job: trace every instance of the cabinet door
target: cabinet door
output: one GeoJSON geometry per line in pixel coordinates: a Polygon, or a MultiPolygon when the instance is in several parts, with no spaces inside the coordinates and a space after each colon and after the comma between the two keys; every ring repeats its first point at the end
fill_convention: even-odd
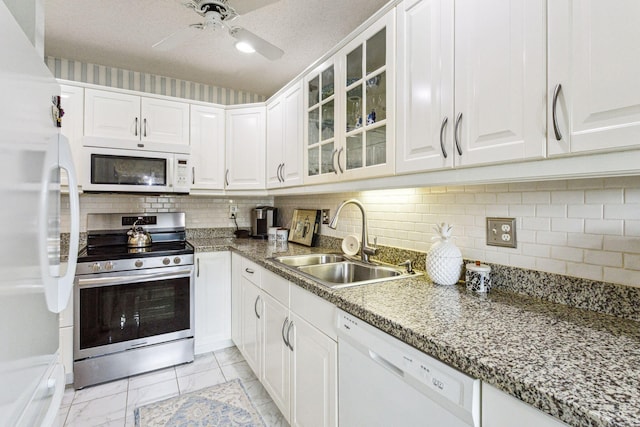
{"type": "Polygon", "coordinates": [[[85,89],[85,101],[84,132],[85,136],[93,137],[114,138],[132,141],[140,141],[140,126],[141,122],[140,111],[140,97],[133,95],[90,89],[85,89]]]}
{"type": "Polygon", "coordinates": [[[267,112],[266,165],[266,182],[267,188],[276,188],[282,185],[281,171],[283,160],[284,134],[283,123],[283,101],[281,96],[270,103],[267,107],[267,112]]]}
{"type": "Polygon", "coordinates": [[[340,148],[336,158],[339,171],[345,179],[349,179],[383,175],[393,173],[395,162],[394,127],[395,107],[395,9],[390,12],[366,29],[361,35],[345,46],[337,56],[344,72],[341,76],[340,91],[345,94],[341,101],[341,120],[337,124],[343,127],[338,134],[340,148]]]}
{"type": "Polygon", "coordinates": [[[261,376],[261,338],[262,334],[261,329],[262,324],[261,317],[264,311],[263,306],[263,300],[260,294],[260,290],[248,280],[242,276],[240,284],[241,316],[240,322],[241,324],[241,341],[242,345],[239,348],[243,356],[258,378],[261,376]]]}
{"type": "Polygon", "coordinates": [[[337,416],[337,343],[312,326],[300,317],[292,313],[291,318],[293,325],[289,338],[293,348],[292,357],[292,401],[291,418],[290,425],[295,426],[336,426],[338,421],[337,416]]]}
{"type": "Polygon", "coordinates": [[[281,169],[280,174],[283,180],[283,186],[288,186],[301,185],[303,181],[303,171],[302,173],[304,143],[303,138],[303,101],[302,82],[300,82],[285,92],[282,99],[283,105],[282,109],[283,119],[283,138],[282,161],[283,165],[281,169]]]}
{"type": "Polygon", "coordinates": [[[262,318],[263,326],[263,366],[261,382],[280,410],[288,421],[290,410],[290,356],[291,352],[284,341],[284,337],[289,323],[288,308],[268,294],[263,292],[264,304],[264,310],[262,318]]]}
{"type": "Polygon", "coordinates": [[[234,343],[238,348],[242,348],[241,323],[242,304],[241,297],[241,280],[242,276],[241,271],[241,257],[237,254],[233,252],[231,259],[231,270],[232,288],[231,303],[232,307],[231,316],[232,314],[231,323],[231,336],[234,343]]]}
{"type": "Polygon", "coordinates": [[[216,252],[212,253],[201,253],[196,255],[195,304],[195,353],[199,354],[212,351],[231,346],[231,265],[230,252],[216,252]]]}
{"type": "MultiPolygon", "coordinates": [[[[82,176],[81,152],[82,148],[83,125],[84,107],[84,89],[76,86],[61,85],[61,103],[65,113],[62,119],[62,124],[61,133],[66,136],[69,141],[75,169],[78,178],[82,176]]],[[[61,186],[68,186],[68,182],[66,173],[61,173],[61,186]]]]}
{"type": "Polygon", "coordinates": [[[640,86],[638,79],[640,72],[640,2],[633,0],[620,0],[615,2],[555,0],[549,3],[549,73],[547,97],[549,101],[548,115],[548,150],[550,155],[608,150],[640,146],[640,86]],[[555,108],[557,119],[557,136],[554,127],[554,93],[557,85],[561,85],[555,108]]]}
{"type": "Polygon", "coordinates": [[[141,141],[152,143],[171,144],[167,149],[176,152],[185,153],[189,153],[189,104],[180,102],[151,98],[141,97],[141,115],[142,119],[141,128],[141,141]]]}
{"type": "Polygon", "coordinates": [[[191,148],[192,182],[191,189],[202,190],[224,190],[225,137],[225,114],[224,109],[220,108],[191,105],[191,148]]]}
{"type": "Polygon", "coordinates": [[[225,187],[230,190],[245,190],[249,189],[260,190],[265,189],[265,165],[266,115],[264,106],[226,110],[226,158],[225,187]]]}
{"type": "Polygon", "coordinates": [[[398,120],[396,144],[396,173],[410,172],[448,168],[452,168],[454,159],[453,136],[454,115],[453,110],[453,2],[444,0],[406,0],[398,6],[398,55],[397,114],[398,120]]]}
{"type": "Polygon", "coordinates": [[[460,166],[544,157],[546,144],[545,120],[546,66],[546,17],[544,0],[492,0],[480,2],[473,0],[455,0],[455,108],[454,135],[458,135],[460,154],[455,161],[460,166]]]}
{"type": "Polygon", "coordinates": [[[304,110],[306,111],[306,119],[304,123],[304,130],[306,145],[304,156],[305,177],[304,181],[310,183],[326,182],[333,179],[337,172],[335,160],[338,151],[336,143],[336,95],[335,91],[336,85],[336,74],[333,60],[324,64],[319,72],[310,75],[305,78],[304,110]]]}
{"type": "Polygon", "coordinates": [[[560,421],[517,399],[483,382],[482,385],[482,427],[510,427],[517,425],[520,427],[562,427],[567,425],[560,421]]]}

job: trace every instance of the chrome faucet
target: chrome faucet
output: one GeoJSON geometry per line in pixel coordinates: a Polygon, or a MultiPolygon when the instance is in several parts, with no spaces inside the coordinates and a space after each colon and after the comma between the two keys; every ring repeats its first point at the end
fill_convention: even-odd
{"type": "Polygon", "coordinates": [[[362,236],[361,240],[362,244],[361,251],[361,258],[363,262],[369,262],[369,256],[376,256],[378,248],[374,245],[373,247],[369,246],[366,213],[364,205],[359,201],[355,199],[349,199],[341,203],[338,207],[334,216],[328,225],[331,229],[336,229],[339,215],[342,209],[345,205],[352,204],[356,205],[360,209],[362,216],[362,236]]]}

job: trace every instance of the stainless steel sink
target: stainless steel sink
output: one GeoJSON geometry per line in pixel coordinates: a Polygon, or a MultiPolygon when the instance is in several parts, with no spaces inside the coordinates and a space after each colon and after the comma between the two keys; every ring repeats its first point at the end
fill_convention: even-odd
{"type": "Polygon", "coordinates": [[[379,282],[415,276],[420,273],[409,274],[403,269],[391,266],[376,264],[372,264],[351,260],[339,254],[311,254],[276,257],[270,259],[286,267],[320,283],[325,286],[335,289],[346,287],[379,282]]]}
{"type": "Polygon", "coordinates": [[[295,267],[331,263],[343,261],[345,258],[340,254],[308,254],[306,255],[301,255],[283,256],[272,258],[275,261],[290,266],[295,267]]]}

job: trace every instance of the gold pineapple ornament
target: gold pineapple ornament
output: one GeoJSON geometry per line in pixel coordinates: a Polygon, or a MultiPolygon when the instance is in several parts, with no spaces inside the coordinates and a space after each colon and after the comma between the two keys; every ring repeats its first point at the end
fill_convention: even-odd
{"type": "Polygon", "coordinates": [[[447,223],[442,223],[433,228],[438,235],[432,238],[435,242],[430,248],[426,256],[426,272],[434,283],[442,285],[453,285],[457,283],[461,276],[463,262],[461,252],[457,246],[450,241],[452,232],[453,226],[447,223]]]}

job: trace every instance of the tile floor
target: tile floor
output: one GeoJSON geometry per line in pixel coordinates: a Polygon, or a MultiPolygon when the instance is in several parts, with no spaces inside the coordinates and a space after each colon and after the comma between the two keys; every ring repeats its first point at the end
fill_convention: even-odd
{"type": "Polygon", "coordinates": [[[91,427],[95,426],[134,427],[134,409],[145,404],[190,392],[236,378],[242,379],[244,385],[254,404],[269,427],[288,427],[288,424],[237,349],[234,347],[196,356],[193,363],[173,367],[75,391],[72,387],[66,388],[58,418],[58,426],[63,427],[91,427]]]}

